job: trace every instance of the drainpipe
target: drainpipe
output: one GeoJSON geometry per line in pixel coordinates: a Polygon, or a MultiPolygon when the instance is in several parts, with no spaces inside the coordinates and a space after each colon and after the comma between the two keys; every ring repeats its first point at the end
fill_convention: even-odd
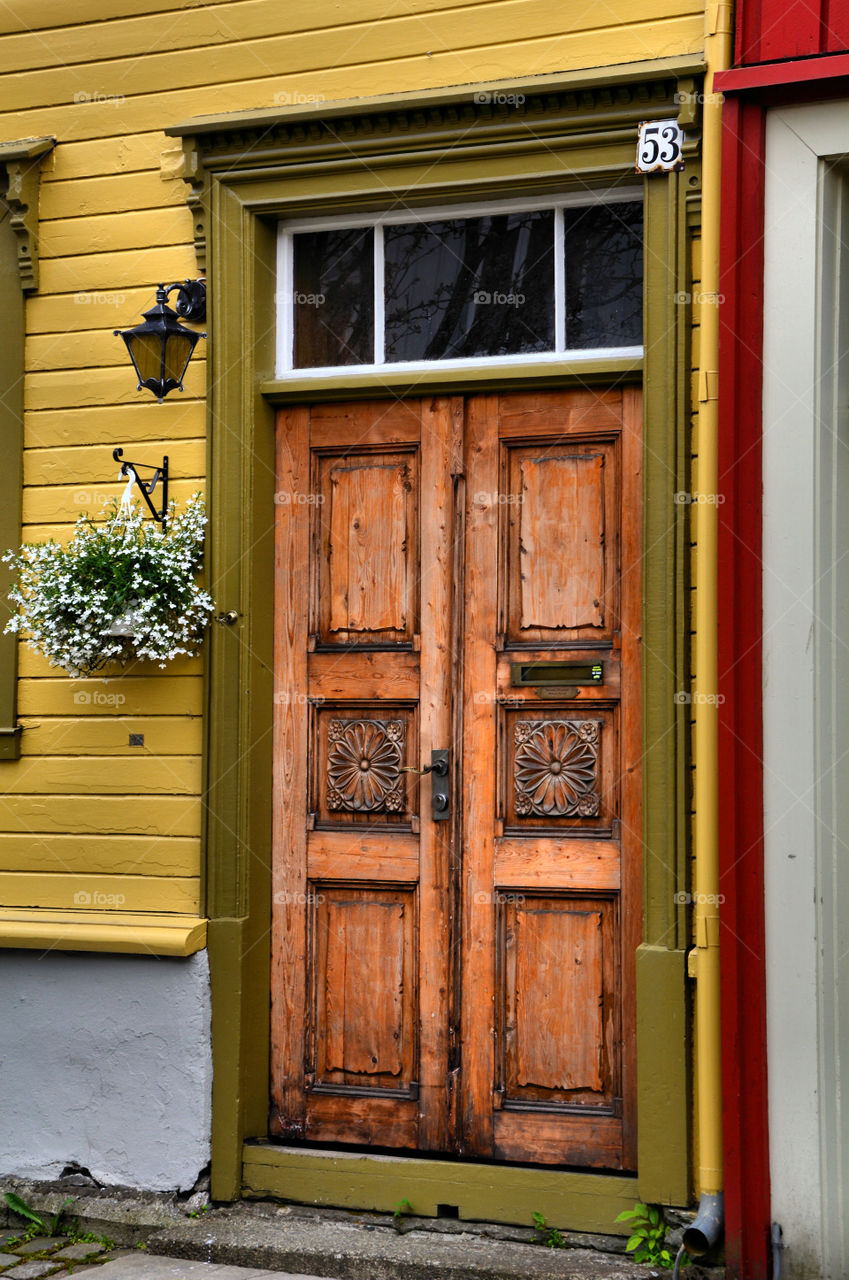
{"type": "Polygon", "coordinates": [[[721,1235],[723,1222],[723,1183],[719,933],[717,632],[718,426],[717,401],[719,326],[719,235],[721,132],[721,102],[713,93],[714,74],[729,67],[732,49],[733,12],[729,0],[707,0],[706,13],[702,164],[702,259],[697,482],[702,501],[694,502],[695,541],[694,732],[695,952],[690,954],[696,982],[695,1011],[698,1078],[699,1178],[701,1198],[697,1218],[684,1234],[684,1246],[693,1257],[707,1252],[721,1235]]]}

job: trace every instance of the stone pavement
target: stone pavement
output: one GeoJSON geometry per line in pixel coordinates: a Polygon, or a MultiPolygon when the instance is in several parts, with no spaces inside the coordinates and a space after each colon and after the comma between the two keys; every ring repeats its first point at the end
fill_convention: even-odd
{"type": "Polygon", "coordinates": [[[175,1260],[169,1258],[146,1255],[138,1250],[131,1255],[122,1256],[99,1268],[83,1268],[74,1272],[74,1276],[84,1276],[88,1280],[288,1280],[322,1280],[318,1277],[235,1266],[204,1262],[175,1260]]]}
{"type": "Polygon", "coordinates": [[[91,1242],[69,1243],[68,1238],[39,1238],[19,1244],[14,1253],[0,1252],[0,1275],[9,1280],[44,1280],[48,1277],[84,1276],[91,1280],[322,1280],[322,1278],[268,1270],[154,1256],[141,1249],[107,1249],[104,1245],[91,1242]]]}

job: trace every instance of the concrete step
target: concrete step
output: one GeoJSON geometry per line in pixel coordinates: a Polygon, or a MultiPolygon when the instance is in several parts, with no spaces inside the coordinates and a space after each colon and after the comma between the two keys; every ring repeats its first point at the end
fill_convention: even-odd
{"type": "MultiPolygon", "coordinates": [[[[532,1232],[517,1240],[520,1231],[457,1221],[404,1219],[399,1225],[383,1216],[245,1203],[204,1213],[201,1217],[172,1224],[148,1237],[148,1253],[284,1272],[307,1274],[344,1280],[642,1280],[665,1273],[634,1263],[627,1255],[585,1247],[585,1240],[567,1238],[567,1247],[554,1249],[529,1242],[532,1232]]],[[[690,1267],[685,1274],[690,1279],[722,1276],[721,1271],[690,1267]]]]}

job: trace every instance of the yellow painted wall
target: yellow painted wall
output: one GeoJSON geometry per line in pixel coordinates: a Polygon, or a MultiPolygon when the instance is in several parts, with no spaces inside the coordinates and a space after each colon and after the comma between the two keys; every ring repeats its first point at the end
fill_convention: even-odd
{"type": "MultiPolygon", "coordinates": [[[[79,511],[96,512],[122,491],[110,450],[120,444],[134,461],[155,463],[168,453],[178,501],[204,485],[205,425],[203,344],[190,369],[184,394],[173,393],[162,406],[135,389],[122,345],[111,331],[133,324],[154,299],[155,284],[197,274],[179,150],[163,129],[197,115],[466,84],[691,54],[702,49],[704,11],[692,0],[316,0],[305,6],[279,0],[77,0],[5,0],[0,10],[0,141],[51,135],[59,144],[43,164],[40,204],[41,290],[26,302],[24,537],[65,536],[79,511]]],[[[202,661],[174,663],[165,674],[147,664],[102,680],[70,681],[22,648],[19,711],[25,730],[20,761],[0,763],[0,905],[71,910],[106,894],[105,910],[185,913],[199,912],[202,661]],[[129,734],[144,733],[144,748],[129,748],[129,734]]]]}

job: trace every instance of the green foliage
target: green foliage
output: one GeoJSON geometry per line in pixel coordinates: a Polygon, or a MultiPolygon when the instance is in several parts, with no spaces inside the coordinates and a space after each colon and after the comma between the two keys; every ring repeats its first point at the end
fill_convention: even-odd
{"type": "Polygon", "coordinates": [[[116,1242],[110,1238],[102,1234],[100,1235],[90,1232],[81,1233],[75,1230],[71,1232],[72,1243],[94,1243],[101,1244],[105,1248],[109,1249],[114,1247],[116,1242]]]}
{"type": "Polygon", "coordinates": [[[393,1213],[393,1219],[397,1222],[406,1214],[413,1214],[413,1207],[411,1203],[408,1199],[404,1198],[395,1207],[393,1213]]]}
{"type": "Polygon", "coordinates": [[[675,1263],[671,1251],[664,1246],[668,1228],[662,1208],[655,1206],[651,1206],[638,1202],[633,1210],[623,1211],[616,1217],[615,1222],[630,1222],[631,1234],[626,1245],[626,1251],[632,1252],[635,1261],[670,1270],[675,1263]]]}
{"type": "Polygon", "coordinates": [[[28,1224],[25,1235],[27,1239],[32,1239],[39,1235],[52,1236],[59,1234],[59,1229],[67,1206],[74,1202],[70,1199],[66,1199],[57,1213],[46,1217],[38,1213],[29,1205],[13,1192],[5,1192],[4,1196],[7,1206],[17,1215],[24,1218],[28,1224]]]}
{"type": "Polygon", "coordinates": [[[211,1205],[208,1202],[198,1209],[190,1211],[188,1214],[188,1218],[196,1219],[207,1213],[211,1210],[211,1205]]]}
{"type": "Polygon", "coordinates": [[[544,1216],[538,1212],[532,1212],[532,1218],[537,1237],[536,1242],[550,1248],[566,1248],[566,1240],[559,1230],[548,1225],[544,1216]]]}

